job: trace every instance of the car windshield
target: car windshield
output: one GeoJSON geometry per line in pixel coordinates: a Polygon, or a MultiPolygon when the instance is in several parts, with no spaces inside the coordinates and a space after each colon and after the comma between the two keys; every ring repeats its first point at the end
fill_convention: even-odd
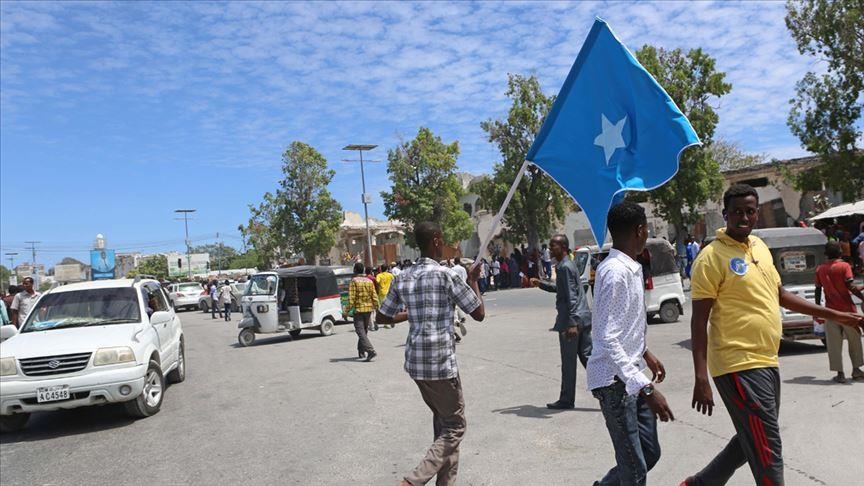
{"type": "Polygon", "coordinates": [[[277,276],[272,274],[266,275],[256,275],[252,276],[245,289],[244,295],[273,295],[276,293],[277,285],[277,276]]]}
{"type": "Polygon", "coordinates": [[[183,284],[178,284],[178,292],[198,292],[202,291],[202,286],[198,283],[187,283],[183,284]]]}
{"type": "Polygon", "coordinates": [[[21,333],[51,330],[61,328],[140,322],[141,318],[138,297],[135,289],[129,286],[121,288],[104,288],[52,293],[44,295],[30,314],[21,330],[21,333]]]}

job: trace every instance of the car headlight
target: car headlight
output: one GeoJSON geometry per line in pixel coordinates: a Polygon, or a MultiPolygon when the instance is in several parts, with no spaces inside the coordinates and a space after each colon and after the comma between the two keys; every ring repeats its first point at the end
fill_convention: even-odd
{"type": "Polygon", "coordinates": [[[14,357],[6,357],[4,358],[0,358],[0,376],[12,376],[17,375],[17,369],[14,357]]]}
{"type": "Polygon", "coordinates": [[[135,361],[134,353],[130,347],[112,347],[110,348],[101,348],[96,351],[94,358],[94,366],[117,364],[122,363],[135,361]]]}

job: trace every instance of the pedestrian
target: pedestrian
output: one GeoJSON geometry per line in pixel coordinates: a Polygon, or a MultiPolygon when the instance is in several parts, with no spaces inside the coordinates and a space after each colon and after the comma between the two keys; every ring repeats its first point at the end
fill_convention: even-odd
{"type": "Polygon", "coordinates": [[[10,306],[11,312],[11,320],[12,324],[19,328],[23,325],[29,314],[32,309],[32,307],[42,294],[33,288],[34,282],[33,278],[28,276],[22,280],[22,288],[14,297],[10,306]]]}
{"type": "MultiPolygon", "coordinates": [[[[842,259],[841,245],[834,241],[826,243],[825,249],[826,261],[817,267],[816,274],[815,301],[817,305],[821,305],[823,288],[827,307],[842,312],[857,312],[851,297],[853,294],[864,301],[864,296],[859,288],[853,284],[852,266],[842,259]]],[[[852,365],[852,372],[851,376],[853,380],[864,380],[864,372],[860,369],[864,362],[864,355],[862,349],[861,336],[853,329],[843,326],[832,320],[826,320],[825,325],[825,333],[829,362],[829,370],[838,373],[832,379],[838,383],[846,383],[843,365],[842,352],[844,336],[848,343],[848,350],[852,365]]],[[[860,309],[864,312],[864,302],[860,309]]]]}
{"type": "Polygon", "coordinates": [[[479,265],[480,269],[480,274],[478,283],[481,294],[485,294],[488,289],[488,278],[490,274],[489,269],[489,265],[485,258],[482,258],[479,265]]]}
{"type": "Polygon", "coordinates": [[[232,296],[230,284],[229,280],[226,279],[223,284],[219,289],[218,294],[218,300],[220,304],[224,307],[224,319],[226,322],[231,321],[232,300],[232,296]]]}
{"type": "Polygon", "coordinates": [[[0,325],[6,325],[11,324],[11,320],[5,302],[6,294],[0,289],[0,296],[2,298],[0,302],[0,325]]]}
{"type": "Polygon", "coordinates": [[[353,310],[354,326],[358,339],[357,347],[358,351],[358,357],[368,362],[373,360],[377,355],[368,337],[372,312],[378,307],[378,296],[372,281],[365,275],[365,267],[363,263],[356,262],[353,270],[355,275],[349,283],[349,311],[353,310]]]}
{"type": "Polygon", "coordinates": [[[724,484],[746,460],[757,484],[784,484],[782,450],[779,422],[780,379],[778,354],[782,328],[780,306],[800,313],[833,320],[843,325],[861,328],[863,316],[818,306],[785,290],[768,248],[762,240],[750,234],[758,222],[759,200],[755,188],[745,184],[734,184],[723,194],[723,213],[727,227],[717,230],[715,240],[701,250],[692,268],[692,303],[691,338],[695,380],[691,406],[701,413],[711,415],[714,407],[713,392],[708,379],[709,373],[734,425],[736,434],[722,451],[701,471],[685,479],[684,486],[724,484]]]}
{"type": "Polygon", "coordinates": [[[568,257],[569,241],[566,235],[556,234],[551,239],[549,243],[550,256],[556,260],[556,278],[554,282],[550,280],[531,279],[531,285],[556,294],[556,307],[557,315],[553,329],[558,333],[559,348],[561,361],[561,382],[558,400],[547,404],[548,409],[574,409],[577,371],[577,366],[580,361],[584,369],[591,354],[591,312],[578,273],[577,265],[568,257]]]}
{"type": "Polygon", "coordinates": [[[544,275],[547,280],[551,280],[552,264],[552,256],[550,248],[544,243],[541,248],[540,256],[542,264],[544,271],[544,275]]]}
{"type": "Polygon", "coordinates": [[[687,279],[691,278],[692,265],[695,259],[699,252],[700,248],[699,244],[695,240],[695,239],[692,235],[688,235],[687,243],[685,251],[686,251],[686,263],[685,272],[687,279]]]}
{"type": "Polygon", "coordinates": [[[219,306],[218,285],[218,280],[214,279],[210,281],[209,287],[209,291],[211,311],[211,318],[216,320],[216,313],[218,312],[220,318],[223,318],[223,314],[220,304],[219,306]]]}
{"type": "Polygon", "coordinates": [[[646,485],[647,474],[659,460],[661,452],[657,431],[657,418],[664,422],[675,419],[665,399],[654,383],[661,383],[667,375],[664,366],[646,347],[647,324],[642,267],[635,259],[644,248],[648,233],[644,208],[630,201],[625,201],[612,207],[608,214],[608,228],[612,238],[612,248],[597,270],[591,335],[593,347],[587,368],[587,386],[598,400],[615,452],[616,463],[596,485],[646,485]],[[643,360],[654,376],[650,379],[643,373],[640,365],[643,360]]]}
{"type": "Polygon", "coordinates": [[[400,274],[401,272],[400,264],[397,264],[395,261],[390,263],[390,267],[389,271],[393,276],[394,278],[400,274]]]}
{"type": "Polygon", "coordinates": [[[17,293],[21,291],[20,287],[16,285],[9,285],[8,290],[8,294],[3,297],[2,302],[6,307],[7,313],[10,317],[10,324],[11,322],[11,305],[14,298],[17,293]]]}
{"type": "MultiPolygon", "coordinates": [[[[394,278],[394,274],[390,273],[390,268],[388,264],[383,264],[379,267],[379,271],[376,277],[377,289],[378,293],[379,303],[383,301],[387,294],[394,278]]],[[[377,324],[375,324],[373,328],[377,329],[377,324]]]]}
{"type": "Polygon", "coordinates": [[[505,288],[510,288],[510,270],[508,262],[506,258],[502,256],[503,257],[499,257],[500,263],[500,269],[501,283],[500,287],[505,288]]]}
{"type": "Polygon", "coordinates": [[[421,257],[396,280],[378,312],[377,320],[382,323],[409,321],[409,329],[405,352],[405,370],[415,382],[424,401],[432,412],[435,441],[417,467],[400,481],[400,486],[415,486],[425,484],[437,474],[437,486],[449,486],[455,484],[459,463],[459,448],[466,426],[461,378],[458,371],[453,340],[454,304],[478,321],[484,320],[485,311],[478,284],[480,269],[477,265],[468,274],[467,282],[458,277],[455,272],[436,263],[443,255],[444,242],[440,228],[432,222],[423,222],[415,226],[415,240],[421,251],[421,257]],[[399,311],[404,304],[406,311],[399,311]]]}
{"type": "Polygon", "coordinates": [[[501,266],[497,256],[492,256],[491,261],[489,265],[491,274],[491,283],[493,290],[498,290],[500,283],[501,266]]]}

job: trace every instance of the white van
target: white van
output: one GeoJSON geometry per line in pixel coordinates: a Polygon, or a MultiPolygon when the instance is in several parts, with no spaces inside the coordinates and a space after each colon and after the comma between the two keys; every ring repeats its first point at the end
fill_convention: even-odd
{"type": "MultiPolygon", "coordinates": [[[[656,238],[649,238],[646,243],[645,250],[637,259],[643,266],[643,274],[645,278],[645,294],[646,310],[648,317],[656,316],[666,323],[676,322],[683,313],[683,306],[685,299],[682,282],[676,258],[674,249],[670,243],[664,239],[656,238]]],[[[575,259],[581,280],[586,287],[586,294],[589,300],[589,305],[593,307],[593,295],[594,277],[597,266],[608,254],[611,248],[611,244],[606,244],[602,248],[595,246],[588,246],[580,248],[576,251],[575,259]]]]}

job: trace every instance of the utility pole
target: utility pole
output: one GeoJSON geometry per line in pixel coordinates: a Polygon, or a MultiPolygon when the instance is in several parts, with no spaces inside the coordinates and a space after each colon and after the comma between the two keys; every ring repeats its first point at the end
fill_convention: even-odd
{"type": "MultiPolygon", "coordinates": [[[[16,283],[17,281],[17,275],[15,274],[14,267],[14,257],[19,254],[16,252],[8,252],[4,254],[8,257],[8,258],[10,262],[10,277],[11,279],[11,275],[16,275],[16,283]]],[[[6,281],[7,289],[10,284],[11,286],[11,281],[6,281]]]]}
{"type": "Polygon", "coordinates": [[[368,205],[371,201],[371,196],[366,193],[364,163],[362,154],[364,150],[367,151],[371,150],[377,147],[377,145],[367,144],[352,144],[344,147],[343,150],[359,151],[360,156],[362,191],[362,200],[364,208],[364,213],[366,232],[368,265],[373,267],[374,263],[372,253],[372,243],[371,234],[369,226],[368,205]]]}
{"type": "Polygon", "coordinates": [[[190,243],[188,229],[188,214],[196,212],[196,209],[178,209],[173,212],[178,213],[182,213],[185,227],[186,259],[187,257],[187,273],[190,281],[192,277],[191,261],[190,256],[190,243]]]}
{"type": "Polygon", "coordinates": [[[31,276],[34,281],[34,287],[38,290],[40,283],[38,277],[38,273],[36,265],[36,245],[42,242],[38,241],[25,241],[25,244],[29,245],[32,252],[31,271],[31,276]]]}

